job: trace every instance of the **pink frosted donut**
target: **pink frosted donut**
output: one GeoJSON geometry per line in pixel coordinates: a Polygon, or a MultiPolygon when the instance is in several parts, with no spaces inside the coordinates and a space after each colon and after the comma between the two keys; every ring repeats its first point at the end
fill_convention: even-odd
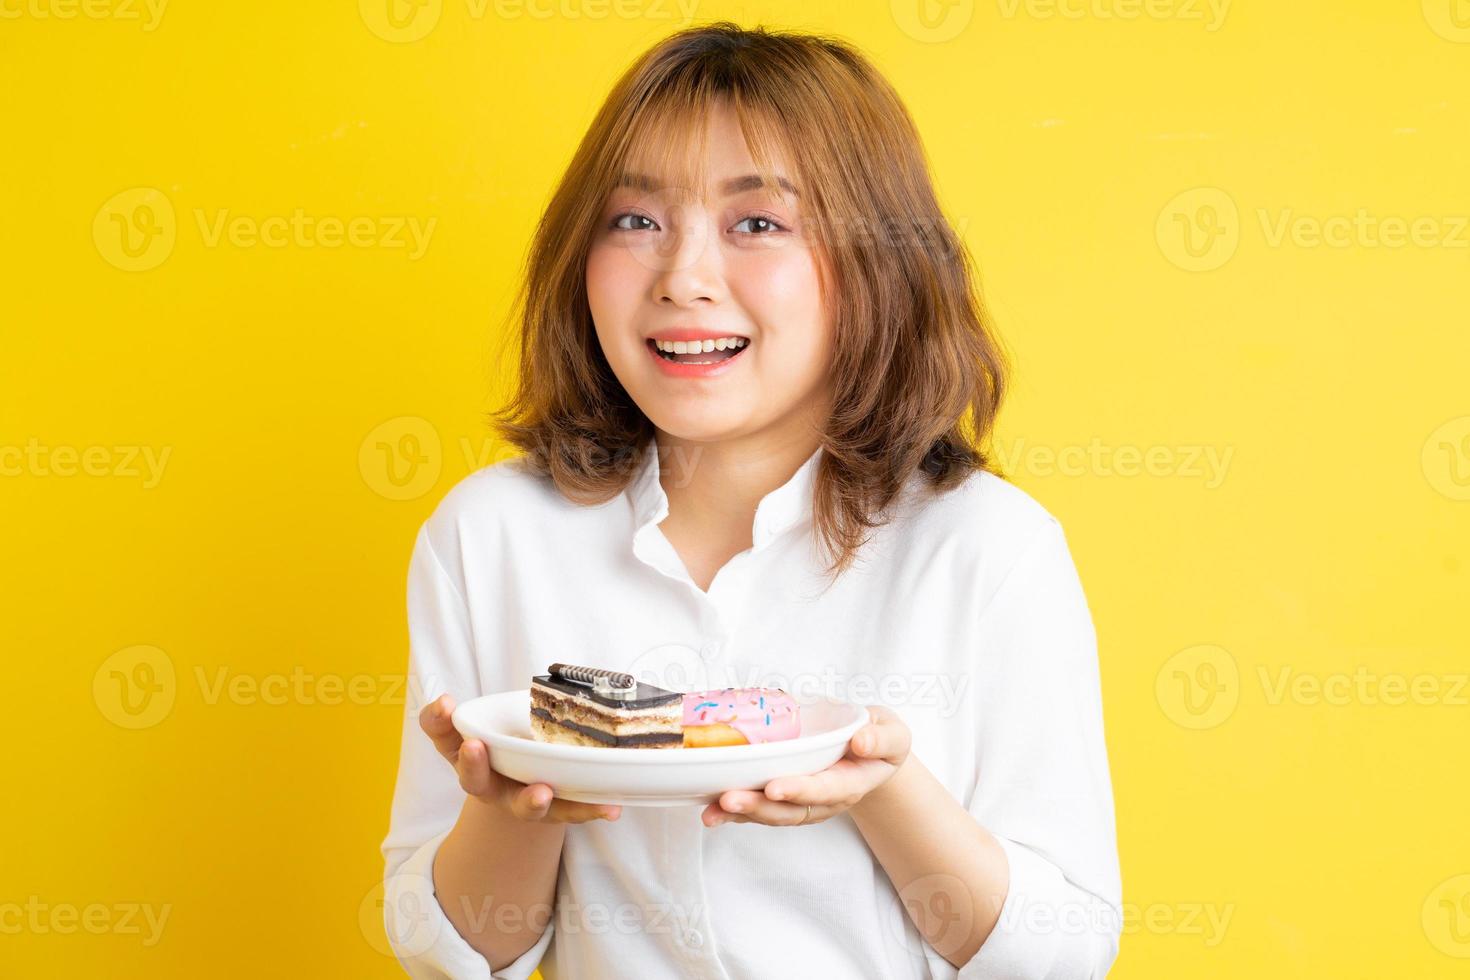
{"type": "Polygon", "coordinates": [[[727,688],[683,694],[683,730],[685,747],[705,747],[723,745],[756,744],[790,739],[800,736],[799,706],[792,697],[779,688],[727,688]]]}

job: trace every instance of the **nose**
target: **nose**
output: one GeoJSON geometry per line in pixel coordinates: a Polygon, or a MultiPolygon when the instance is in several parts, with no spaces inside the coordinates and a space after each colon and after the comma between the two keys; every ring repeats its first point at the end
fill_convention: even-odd
{"type": "Polygon", "coordinates": [[[682,206],[671,216],[667,242],[662,245],[662,254],[653,283],[653,300],[660,305],[689,306],[702,302],[717,303],[725,296],[720,251],[708,216],[698,206],[682,206]]]}

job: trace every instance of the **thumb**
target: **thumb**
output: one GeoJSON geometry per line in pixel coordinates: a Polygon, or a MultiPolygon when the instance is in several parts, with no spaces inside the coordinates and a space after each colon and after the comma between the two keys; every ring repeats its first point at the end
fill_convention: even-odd
{"type": "Polygon", "coordinates": [[[908,728],[897,714],[885,706],[869,706],[870,723],[858,731],[853,739],[853,750],[859,757],[895,761],[900,761],[908,754],[911,742],[911,735],[908,728]]]}

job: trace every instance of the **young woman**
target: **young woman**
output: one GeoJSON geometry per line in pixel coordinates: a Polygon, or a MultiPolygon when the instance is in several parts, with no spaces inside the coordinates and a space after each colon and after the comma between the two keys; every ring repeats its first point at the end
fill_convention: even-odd
{"type": "Polygon", "coordinates": [[[1044,508],[991,470],[982,451],[1004,391],[1004,362],[975,290],[968,255],[940,212],[913,125],[896,94],[864,58],[839,40],[714,24],[673,35],[642,56],[616,85],[572,160],[538,228],[524,281],[520,389],[498,424],[524,455],[475,472],[452,490],[418,533],[409,576],[410,673],[429,703],[405,714],[400,772],[386,840],[386,926],[402,963],[415,977],[557,977],[1101,978],[1118,953],[1120,885],[1093,622],[1061,527],[1044,508]],[[691,687],[771,686],[833,694],[866,705],[871,716],[834,767],[692,808],[619,808],[555,799],[553,786],[518,784],[492,771],[486,744],[459,738],[448,717],[460,700],[524,686],[554,660],[630,671],[657,684],[674,667],[691,687]]]}

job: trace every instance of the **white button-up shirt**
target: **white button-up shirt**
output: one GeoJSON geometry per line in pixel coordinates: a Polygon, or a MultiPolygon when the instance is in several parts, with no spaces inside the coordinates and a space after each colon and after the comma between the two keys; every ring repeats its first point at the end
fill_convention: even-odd
{"type": "Polygon", "coordinates": [[[811,494],[821,449],[756,507],[752,547],[734,556],[702,592],[659,527],[669,510],[652,446],[625,492],[600,506],[574,505],[515,458],[472,473],[450,491],[418,533],[408,576],[410,690],[395,797],[385,841],[385,925],[398,958],[412,977],[527,978],[539,964],[543,977],[744,980],[783,978],[1084,978],[1104,976],[1118,953],[1121,890],[1094,627],[1060,523],[1026,493],[991,473],[976,473],[944,496],[926,499],[915,474],[892,517],[863,548],[861,561],[826,590],[811,523],[811,494]],[[556,909],[539,941],[514,962],[494,973],[443,914],[432,889],[432,861],[465,799],[454,772],[418,727],[418,709],[447,690],[457,701],[522,687],[557,660],[621,670],[680,690],[768,685],[892,707],[912,730],[912,751],[976,821],[997,838],[1009,862],[1010,886],[994,930],[974,957],[958,971],[922,939],[905,907],[938,917],[975,914],[934,893],[942,874],[897,892],[848,814],[797,828],[735,822],[707,829],[698,806],[623,809],[620,820],[567,825],[557,882],[556,909]]]}

